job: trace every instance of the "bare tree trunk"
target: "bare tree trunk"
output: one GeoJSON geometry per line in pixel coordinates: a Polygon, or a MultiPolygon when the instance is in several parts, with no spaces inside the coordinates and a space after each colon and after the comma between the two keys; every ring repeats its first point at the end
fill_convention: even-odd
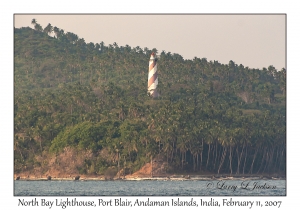
{"type": "Polygon", "coordinates": [[[238,160],[238,162],[236,174],[239,174],[240,164],[243,154],[244,150],[244,143],[243,146],[240,156],[238,151],[238,147],[237,145],[236,149],[238,160]]]}
{"type": "Polygon", "coordinates": [[[172,163],[173,159],[174,152],[175,144],[173,140],[173,145],[171,154],[171,158],[170,163],[171,161],[172,163]]]}
{"type": "Polygon", "coordinates": [[[151,177],[153,177],[153,167],[152,154],[151,157],[151,177]]]}
{"type": "Polygon", "coordinates": [[[182,170],[183,168],[184,156],[184,155],[185,154],[181,153],[182,161],[181,159],[182,166],[182,170]]]}
{"type": "Polygon", "coordinates": [[[266,150],[264,147],[263,157],[262,157],[260,166],[257,172],[257,175],[261,169],[263,165],[266,152],[264,151],[266,150]]]}
{"type": "Polygon", "coordinates": [[[43,151],[42,148],[42,140],[40,136],[39,139],[40,147],[41,153],[43,151]]]}
{"type": "MultiPolygon", "coordinates": [[[[199,154],[197,154],[197,167],[196,169],[198,172],[199,168],[199,154]]],[[[202,164],[202,157],[201,158],[201,162],[202,164]]],[[[201,151],[201,156],[202,156],[202,152],[201,151]]],[[[200,166],[200,171],[201,169],[201,165],[200,166]]]]}
{"type": "Polygon", "coordinates": [[[218,175],[219,173],[221,168],[224,162],[226,156],[227,148],[228,147],[224,147],[223,149],[223,153],[221,159],[218,170],[218,175]]]}
{"type": "Polygon", "coordinates": [[[118,177],[120,180],[120,173],[119,168],[119,164],[120,160],[119,162],[120,157],[119,159],[120,156],[118,152],[118,177]]]}
{"type": "Polygon", "coordinates": [[[276,170],[276,164],[278,161],[278,159],[279,153],[277,148],[276,153],[276,158],[274,163],[273,172],[274,174],[276,170]]]}
{"type": "Polygon", "coordinates": [[[216,141],[215,152],[215,156],[214,167],[214,171],[215,169],[218,156],[218,144],[216,141]]]}
{"type": "Polygon", "coordinates": [[[203,139],[202,137],[202,148],[200,156],[201,157],[200,168],[200,172],[202,169],[203,155],[204,144],[203,139]]]}
{"type": "Polygon", "coordinates": [[[268,162],[267,169],[268,173],[270,173],[272,166],[274,161],[273,160],[274,152],[275,150],[273,146],[271,149],[271,150],[268,162]]]}
{"type": "Polygon", "coordinates": [[[229,156],[230,168],[230,174],[232,174],[232,147],[230,144],[230,152],[229,156]]]}
{"type": "Polygon", "coordinates": [[[196,169],[196,155],[193,155],[193,170],[195,173],[196,169]]]}
{"type": "Polygon", "coordinates": [[[267,151],[266,160],[266,162],[262,173],[264,173],[266,168],[267,168],[267,167],[270,157],[269,151],[267,151]]]}
{"type": "Polygon", "coordinates": [[[247,152],[248,154],[247,150],[248,151],[246,146],[246,151],[244,160],[243,169],[243,173],[244,175],[246,162],[247,156],[247,152]]]}
{"type": "Polygon", "coordinates": [[[126,159],[124,155],[124,166],[123,173],[124,171],[123,176],[125,180],[126,172],[126,159]]]}
{"type": "Polygon", "coordinates": [[[253,170],[254,163],[256,156],[258,152],[258,150],[255,150],[255,152],[252,162],[250,169],[250,174],[252,174],[253,170]]]}
{"type": "Polygon", "coordinates": [[[209,161],[210,151],[210,145],[209,143],[208,155],[207,156],[206,169],[207,169],[209,161]]]}

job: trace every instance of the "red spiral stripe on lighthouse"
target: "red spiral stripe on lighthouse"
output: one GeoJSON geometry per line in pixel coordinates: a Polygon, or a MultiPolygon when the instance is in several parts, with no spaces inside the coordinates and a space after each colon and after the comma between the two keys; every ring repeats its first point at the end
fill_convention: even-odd
{"type": "Polygon", "coordinates": [[[152,53],[150,57],[149,64],[148,82],[148,90],[149,94],[153,97],[157,97],[158,95],[157,90],[156,90],[158,82],[157,67],[156,62],[155,53],[152,53]]]}

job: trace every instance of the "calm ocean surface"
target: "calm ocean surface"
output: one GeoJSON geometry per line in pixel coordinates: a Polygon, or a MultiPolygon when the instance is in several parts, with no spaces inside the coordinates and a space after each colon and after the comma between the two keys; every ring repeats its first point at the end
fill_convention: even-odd
{"type": "Polygon", "coordinates": [[[14,182],[14,195],[17,196],[222,196],[226,195],[233,196],[286,196],[286,180],[214,180],[210,181],[196,180],[174,181],[166,180],[165,181],[159,180],[129,181],[118,180],[116,181],[29,181],[19,180],[14,182]]]}

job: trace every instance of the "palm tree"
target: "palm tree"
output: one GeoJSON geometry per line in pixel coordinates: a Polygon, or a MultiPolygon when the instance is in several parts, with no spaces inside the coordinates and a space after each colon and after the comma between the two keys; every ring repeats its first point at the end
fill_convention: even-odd
{"type": "Polygon", "coordinates": [[[42,32],[43,30],[42,26],[39,24],[37,22],[34,26],[35,30],[42,32]]]}
{"type": "Polygon", "coordinates": [[[101,52],[104,52],[105,44],[102,40],[100,43],[100,48],[101,52]]]}
{"type": "Polygon", "coordinates": [[[32,19],[31,24],[35,25],[34,26],[34,28],[37,23],[36,19],[34,19],[36,18],[32,19]]]}
{"type": "Polygon", "coordinates": [[[84,38],[80,38],[82,39],[78,39],[77,44],[78,46],[83,47],[86,45],[84,38]]]}
{"type": "Polygon", "coordinates": [[[76,34],[69,32],[66,33],[66,37],[69,41],[69,42],[73,44],[77,42],[78,40],[78,36],[76,34]]]}
{"type": "Polygon", "coordinates": [[[55,26],[54,28],[53,26],[53,31],[55,34],[56,38],[58,38],[59,30],[59,28],[55,26]]]}
{"type": "Polygon", "coordinates": [[[178,139],[178,141],[177,148],[179,149],[181,156],[182,160],[181,158],[181,166],[183,170],[185,158],[187,150],[188,150],[187,145],[187,143],[185,139],[184,140],[184,136],[180,136],[178,139]]]}
{"type": "Polygon", "coordinates": [[[50,23],[44,28],[44,32],[48,34],[49,36],[53,31],[53,27],[50,23]]]}
{"type": "Polygon", "coordinates": [[[60,38],[64,36],[65,36],[64,30],[62,29],[60,29],[57,34],[57,37],[60,38]]]}

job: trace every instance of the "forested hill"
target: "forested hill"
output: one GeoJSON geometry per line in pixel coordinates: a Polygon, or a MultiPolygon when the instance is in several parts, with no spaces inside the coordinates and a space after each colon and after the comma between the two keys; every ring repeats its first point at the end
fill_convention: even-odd
{"type": "Polygon", "coordinates": [[[147,95],[148,64],[151,53],[158,50],[127,46],[120,46],[116,43],[106,45],[102,41],[99,33],[99,43],[87,43],[75,34],[49,25],[43,29],[37,22],[33,21],[35,29],[27,28],[14,29],[14,164],[15,173],[29,172],[38,175],[52,174],[61,175],[67,174],[114,175],[119,170],[127,174],[136,171],[153,157],[164,162],[163,172],[228,173],[246,174],[259,173],[285,173],[286,141],[286,69],[277,70],[272,66],[261,69],[253,69],[235,64],[233,60],[226,64],[195,57],[191,60],[186,60],[179,54],[162,51],[158,61],[158,91],[161,97],[153,99],[147,95]]]}

